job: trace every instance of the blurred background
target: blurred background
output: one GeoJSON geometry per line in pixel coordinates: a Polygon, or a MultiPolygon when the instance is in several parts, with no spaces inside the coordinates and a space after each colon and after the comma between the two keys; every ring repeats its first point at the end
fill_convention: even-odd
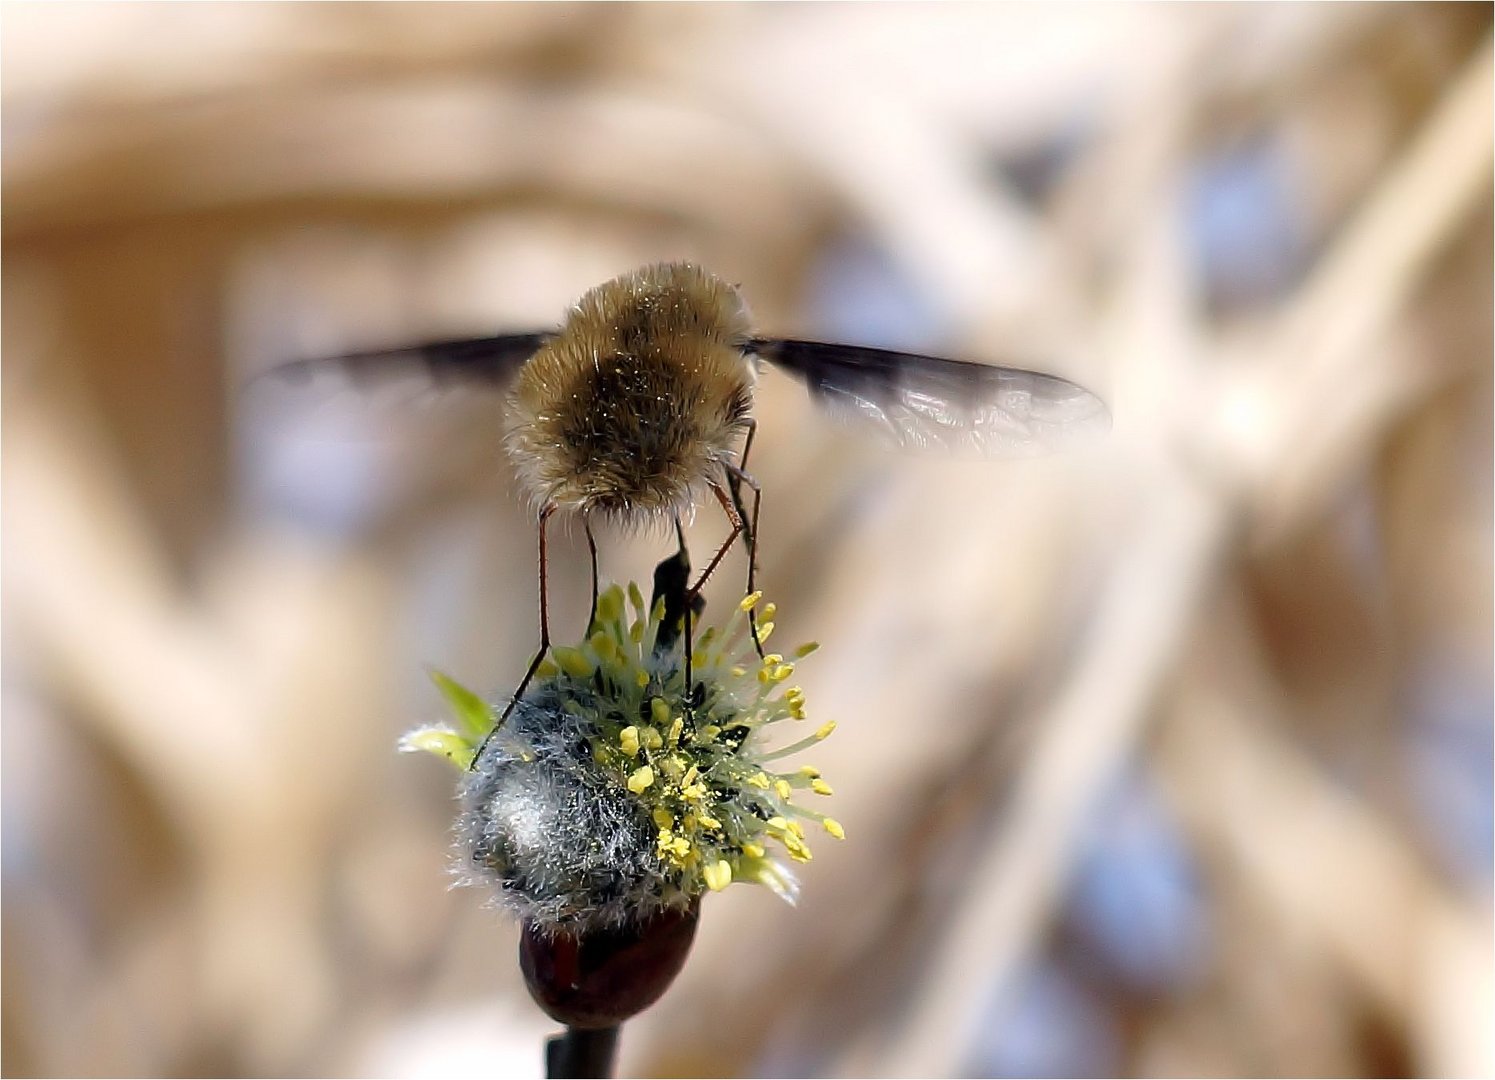
{"type": "MultiPolygon", "coordinates": [[[[761,576],[786,638],[825,643],[803,672],[812,717],[841,724],[813,761],[834,781],[847,842],[819,845],[797,910],[749,887],[709,898],[692,961],[664,1001],[624,1030],[622,1071],[638,1075],[1489,1075],[1492,1057],[1491,13],[1488,5],[7,5],[3,12],[3,1069],[10,1075],[538,1075],[548,1022],[527,999],[515,963],[517,931],[448,877],[453,775],[437,760],[395,754],[399,733],[442,712],[425,664],[502,695],[520,676],[536,639],[535,532],[501,452],[502,395],[404,384],[366,393],[269,392],[253,376],[286,359],[405,341],[553,324],[585,288],[646,261],[691,257],[743,288],[762,330],[1037,365],[1091,387],[1112,405],[1114,434],[1094,450],[1012,463],[898,457],[818,417],[789,379],[764,376],[754,468],[765,487],[761,576]]],[[[581,633],[588,581],[581,535],[553,532],[553,611],[561,640],[581,633]]],[[[649,535],[603,537],[604,576],[639,578],[670,546],[649,535]]],[[[707,614],[736,599],[739,554],[714,583],[707,614]]],[[[691,546],[711,551],[723,523],[702,513],[691,546]]]]}

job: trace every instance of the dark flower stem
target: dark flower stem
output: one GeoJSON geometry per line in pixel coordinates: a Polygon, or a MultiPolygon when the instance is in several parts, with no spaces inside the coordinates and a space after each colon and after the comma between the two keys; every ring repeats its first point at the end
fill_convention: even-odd
{"type": "Polygon", "coordinates": [[[564,1078],[609,1078],[614,1076],[617,1043],[621,1024],[606,1028],[586,1029],[568,1027],[564,1033],[550,1038],[546,1044],[546,1075],[553,1080],[564,1078]]]}

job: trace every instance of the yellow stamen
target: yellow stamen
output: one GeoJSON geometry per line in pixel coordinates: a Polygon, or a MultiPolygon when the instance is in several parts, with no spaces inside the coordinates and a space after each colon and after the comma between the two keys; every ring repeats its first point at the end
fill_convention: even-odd
{"type": "Polygon", "coordinates": [[[799,773],[813,780],[821,775],[820,771],[814,767],[809,765],[803,765],[798,769],[799,773]]]}
{"type": "Polygon", "coordinates": [[[840,823],[834,819],[829,818],[825,818],[822,823],[824,830],[838,840],[845,838],[845,834],[844,829],[840,823]]]}
{"type": "Polygon", "coordinates": [[[766,790],[770,787],[770,783],[769,779],[765,773],[761,771],[748,778],[746,782],[751,785],[766,790]]]}
{"type": "Polygon", "coordinates": [[[624,753],[631,757],[636,757],[640,749],[639,730],[636,726],[630,726],[623,729],[619,735],[620,745],[624,753]]]}
{"type": "Polygon", "coordinates": [[[641,739],[644,746],[650,750],[656,750],[661,748],[663,744],[663,739],[658,730],[653,727],[644,727],[641,732],[641,739]]]}
{"type": "Polygon", "coordinates": [[[650,706],[652,719],[657,726],[664,726],[669,720],[669,706],[662,697],[653,697],[650,706]]]}
{"type": "Polygon", "coordinates": [[[766,850],[762,845],[755,842],[748,842],[741,845],[745,855],[754,858],[761,858],[765,856],[766,850]]]}
{"type": "Polygon", "coordinates": [[[739,605],[741,611],[748,612],[752,610],[761,599],[763,594],[761,591],[756,591],[743,598],[739,605]]]}
{"type": "Polygon", "coordinates": [[[817,794],[825,796],[829,796],[833,794],[833,789],[827,782],[822,779],[816,778],[811,780],[811,789],[817,794]]]}
{"type": "Polygon", "coordinates": [[[652,812],[651,816],[656,826],[664,830],[672,829],[674,823],[673,816],[668,810],[662,807],[656,807],[652,812]]]}
{"type": "Polygon", "coordinates": [[[536,678],[543,681],[553,678],[558,674],[560,669],[557,666],[551,659],[547,658],[536,668],[536,678]]]}
{"type": "Polygon", "coordinates": [[[562,671],[576,678],[582,678],[591,674],[594,669],[593,663],[584,653],[577,649],[564,646],[557,646],[552,649],[552,655],[556,663],[562,671]]]}
{"type": "Polygon", "coordinates": [[[759,646],[767,641],[774,631],[775,625],[772,621],[760,623],[757,629],[757,639],[759,646]]]}
{"type": "Polygon", "coordinates": [[[672,723],[669,731],[667,740],[670,746],[674,746],[678,744],[681,733],[683,729],[683,717],[677,717],[672,723]]]}
{"type": "Polygon", "coordinates": [[[792,789],[788,781],[780,779],[775,782],[775,789],[780,797],[785,800],[791,799],[792,793],[792,789]]]}
{"type": "Polygon", "coordinates": [[[732,873],[730,865],[726,860],[718,860],[715,864],[705,867],[702,872],[703,880],[712,891],[721,891],[729,885],[732,879],[732,873]]]}
{"type": "Polygon", "coordinates": [[[629,776],[627,783],[629,790],[636,794],[640,794],[653,784],[655,778],[653,770],[650,766],[646,765],[638,769],[629,776]]]}
{"type": "Polygon", "coordinates": [[[796,658],[803,659],[819,649],[820,645],[818,642],[812,641],[801,645],[795,651],[796,658]]]}
{"type": "Polygon", "coordinates": [[[777,609],[775,603],[771,602],[764,605],[759,617],[766,621],[774,619],[777,609]]]}
{"type": "Polygon", "coordinates": [[[836,721],[832,720],[821,726],[815,733],[816,740],[823,740],[829,736],[836,728],[836,721]]]}

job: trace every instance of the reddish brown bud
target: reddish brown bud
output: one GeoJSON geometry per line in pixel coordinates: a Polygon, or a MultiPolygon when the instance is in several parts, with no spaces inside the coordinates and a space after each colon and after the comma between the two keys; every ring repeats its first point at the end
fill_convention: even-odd
{"type": "Polygon", "coordinates": [[[671,909],[627,928],[585,931],[579,934],[539,932],[531,922],[525,922],[519,948],[520,964],[531,996],[552,1019],[574,1028],[606,1028],[621,1023],[653,1004],[668,988],[685,963],[699,918],[699,900],[686,909],[671,909]]]}

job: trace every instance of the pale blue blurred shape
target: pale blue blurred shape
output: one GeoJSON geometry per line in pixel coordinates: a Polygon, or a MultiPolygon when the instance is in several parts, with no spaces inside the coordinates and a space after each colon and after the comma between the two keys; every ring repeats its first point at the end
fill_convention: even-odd
{"type": "Polygon", "coordinates": [[[1123,775],[1096,808],[1072,882],[1068,912],[1079,935],[1120,978],[1142,990],[1161,992],[1186,986],[1203,971],[1211,945],[1211,935],[1193,858],[1175,821],[1153,787],[1135,770],[1123,775]]]}
{"type": "Polygon", "coordinates": [[[1488,667],[1481,671],[1462,669],[1445,659],[1437,658],[1423,664],[1414,676],[1410,691],[1409,760],[1410,781],[1434,851],[1453,875],[1478,887],[1490,889],[1495,868],[1495,775],[1495,728],[1491,728],[1495,707],[1488,667]]]}
{"type": "Polygon", "coordinates": [[[807,309],[814,334],[825,340],[927,353],[944,334],[937,308],[881,249],[865,238],[848,236],[830,245],[812,269],[806,295],[807,309]]]}
{"type": "Polygon", "coordinates": [[[1119,1036],[1106,1004],[1071,975],[1050,961],[1041,961],[1021,977],[971,1049],[964,1075],[1002,1077],[1078,1077],[1116,1075],[1121,1049],[1119,1036]]]}
{"type": "Polygon", "coordinates": [[[1227,307],[1241,307],[1270,302],[1284,295],[1301,274],[1307,247],[1304,218],[1292,161],[1279,138],[1263,133],[1201,155],[1188,172],[1183,200],[1184,224],[1198,275],[1210,303],[1227,307]]]}

